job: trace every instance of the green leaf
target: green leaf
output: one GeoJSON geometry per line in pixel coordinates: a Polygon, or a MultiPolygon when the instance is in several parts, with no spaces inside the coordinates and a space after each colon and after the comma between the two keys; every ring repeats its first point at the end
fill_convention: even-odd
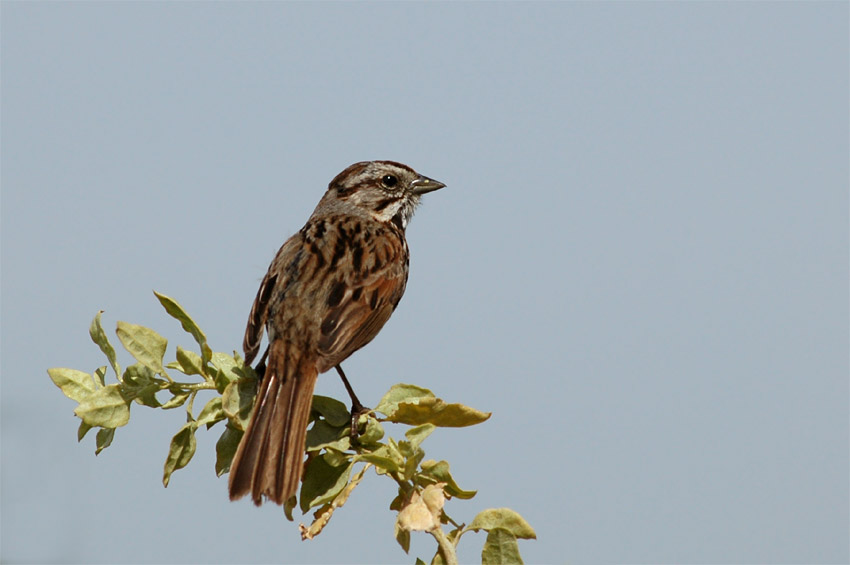
{"type": "Polygon", "coordinates": [[[188,391],[179,391],[177,392],[173,392],[173,397],[164,403],[161,408],[165,410],[176,408],[182,406],[187,400],[192,393],[188,391]]]}
{"type": "Polygon", "coordinates": [[[314,394],[312,402],[312,410],[321,415],[331,426],[340,427],[348,425],[351,419],[351,415],[345,404],[333,398],[314,394]]]}
{"type": "Polygon", "coordinates": [[[245,375],[242,362],[227,354],[219,352],[213,352],[211,362],[216,370],[214,377],[218,391],[222,394],[227,386],[242,379],[245,375]]]}
{"type": "Polygon", "coordinates": [[[172,439],[164,467],[163,484],[167,488],[172,472],[186,466],[192,458],[196,449],[196,443],[195,432],[197,428],[197,422],[187,422],[175,435],[172,439]]]}
{"type": "Polygon", "coordinates": [[[462,499],[472,499],[478,491],[466,491],[461,489],[450,474],[448,461],[441,461],[437,462],[433,460],[429,460],[421,463],[421,467],[423,474],[437,482],[442,482],[447,484],[444,488],[445,492],[455,497],[462,499]]]}
{"type": "Polygon", "coordinates": [[[228,424],[216,444],[216,460],[215,467],[216,475],[220,476],[229,471],[232,461],[244,432],[235,428],[228,424]]]}
{"type": "Polygon", "coordinates": [[[302,512],[306,512],[311,508],[329,502],[345,487],[353,464],[334,467],[328,464],[323,457],[315,457],[308,464],[304,474],[300,497],[300,505],[302,512]]]}
{"type": "Polygon", "coordinates": [[[295,494],[288,499],[284,502],[283,507],[284,513],[286,518],[291,522],[293,521],[293,511],[297,505],[297,499],[295,494]]]}
{"type": "Polygon", "coordinates": [[[101,325],[101,317],[103,310],[97,313],[90,326],[89,334],[93,342],[97,345],[107,358],[117,378],[120,378],[121,372],[120,366],[117,362],[115,350],[109,341],[101,325]]]}
{"type": "Polygon", "coordinates": [[[429,390],[414,385],[406,384],[396,384],[382,397],[375,410],[389,417],[393,415],[397,409],[399,403],[413,403],[425,398],[434,398],[434,394],[429,390]]]}
{"type": "Polygon", "coordinates": [[[517,538],[524,539],[536,539],[536,534],[532,527],[516,512],[509,508],[486,509],[477,515],[466,529],[474,531],[482,530],[489,531],[495,529],[501,529],[507,531],[517,538]]]}
{"type": "Polygon", "coordinates": [[[257,389],[258,383],[256,379],[245,379],[231,383],[225,388],[222,397],[222,408],[225,414],[230,420],[231,424],[241,430],[246,430],[252,413],[254,401],[257,394],[257,389]]]}
{"type": "Polygon", "coordinates": [[[192,351],[186,350],[179,346],[176,347],[176,355],[177,363],[169,363],[168,368],[172,368],[180,371],[187,375],[203,375],[203,363],[201,357],[192,351]]]}
{"type": "Polygon", "coordinates": [[[120,384],[113,384],[97,390],[82,400],[74,412],[79,417],[88,425],[109,428],[116,428],[127,424],[130,416],[129,400],[123,396],[120,384]]]}
{"type": "Polygon", "coordinates": [[[364,446],[369,446],[378,443],[384,436],[384,429],[378,420],[371,416],[366,416],[367,418],[366,429],[358,438],[359,443],[364,446]]]}
{"type": "Polygon", "coordinates": [[[395,472],[400,470],[405,462],[403,458],[400,454],[393,452],[387,445],[383,445],[372,452],[359,454],[354,457],[354,462],[363,461],[371,463],[377,468],[389,472],[395,472]]]}
{"type": "Polygon", "coordinates": [[[417,558],[415,562],[415,565],[427,565],[426,563],[419,558],[417,558]]]}
{"type": "Polygon", "coordinates": [[[317,420],[307,433],[306,446],[306,451],[318,451],[325,448],[331,447],[344,452],[350,448],[350,439],[348,435],[344,433],[344,428],[336,427],[332,426],[323,420],[317,420]]]}
{"type": "MultiPolygon", "coordinates": [[[[338,467],[342,465],[346,465],[351,463],[353,456],[353,454],[342,451],[330,446],[328,446],[322,456],[328,464],[334,467],[338,467]]],[[[345,443],[343,440],[339,443],[345,443]]]]}
{"type": "Polygon", "coordinates": [[[93,376],[96,387],[101,387],[105,386],[106,366],[102,366],[94,371],[93,376]]]}
{"type": "Polygon", "coordinates": [[[183,330],[191,334],[200,347],[204,364],[212,358],[212,351],[207,343],[207,339],[204,333],[193,320],[185,311],[180,304],[173,299],[165,295],[154,291],[154,293],[168,314],[180,321],[183,330]]]}
{"type": "MultiPolygon", "coordinates": [[[[405,553],[409,553],[410,545],[410,531],[402,528],[401,528],[396,521],[394,528],[395,530],[395,538],[405,553]]],[[[422,561],[417,558],[417,563],[422,561]]]]}
{"type": "Polygon", "coordinates": [[[119,321],[117,325],[116,333],[127,351],[131,353],[136,360],[156,373],[167,377],[162,362],[167,346],[167,340],[152,329],[130,323],[119,321]]]}
{"type": "Polygon", "coordinates": [[[425,439],[435,430],[435,426],[432,424],[425,424],[412,428],[404,433],[411,450],[415,450],[421,443],[425,439]]]}
{"type": "Polygon", "coordinates": [[[463,427],[478,424],[487,420],[492,415],[461,404],[448,404],[437,398],[422,398],[416,403],[399,403],[394,414],[387,416],[391,422],[412,425],[418,425],[429,423],[439,427],[463,427]]]}
{"type": "Polygon", "coordinates": [[[96,450],[95,454],[98,455],[102,451],[111,445],[115,434],[115,428],[101,428],[96,435],[96,450]]]}
{"type": "Polygon", "coordinates": [[[81,420],[78,430],[78,442],[82,441],[85,436],[92,427],[81,420]]]}
{"type": "Polygon", "coordinates": [[[155,373],[149,368],[139,363],[126,367],[122,380],[124,394],[127,399],[133,400],[142,405],[155,408],[161,406],[161,404],[154,394],[162,389],[166,382],[155,378],[155,373]]]}
{"type": "MultiPolygon", "coordinates": [[[[370,466],[366,465],[356,474],[351,479],[339,493],[335,496],[331,502],[324,505],[314,513],[314,522],[307,528],[300,526],[302,536],[302,540],[311,539],[318,535],[328,523],[332,516],[335,510],[343,506],[353,491],[363,479],[365,472],[370,466]]],[[[291,521],[291,508],[287,509],[286,504],[284,510],[291,521]]],[[[294,500],[294,496],[289,500],[294,500]]]]}
{"type": "Polygon", "coordinates": [[[222,397],[216,395],[214,398],[210,399],[200,412],[197,421],[197,426],[206,425],[208,429],[218,422],[227,418],[222,408],[222,397]]]}
{"type": "Polygon", "coordinates": [[[482,551],[481,558],[482,565],[521,565],[523,562],[520,555],[516,537],[508,531],[500,528],[497,528],[488,532],[488,536],[482,551]]]}
{"type": "Polygon", "coordinates": [[[91,375],[82,371],[66,368],[53,368],[48,370],[48,374],[55,385],[60,388],[67,397],[78,402],[81,402],[90,395],[95,392],[96,388],[93,379],[91,375]]]}

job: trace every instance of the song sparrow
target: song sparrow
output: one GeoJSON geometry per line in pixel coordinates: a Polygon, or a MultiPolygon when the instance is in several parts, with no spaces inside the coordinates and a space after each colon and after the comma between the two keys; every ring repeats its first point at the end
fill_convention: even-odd
{"type": "Polygon", "coordinates": [[[303,468],[306,432],[317,375],[337,366],[343,378],[339,363],[372,340],[389,318],[404,293],[409,267],[409,253],[404,231],[422,195],[446,185],[418,174],[408,166],[388,160],[354,163],[334,178],[305,226],[282,245],[261,283],[250,314],[243,344],[246,364],[257,355],[265,325],[269,335],[269,345],[259,365],[266,364],[250,423],[232,461],[229,480],[230,498],[234,500],[250,493],[254,503],[260,506],[263,496],[281,505],[296,492],[303,468]]]}

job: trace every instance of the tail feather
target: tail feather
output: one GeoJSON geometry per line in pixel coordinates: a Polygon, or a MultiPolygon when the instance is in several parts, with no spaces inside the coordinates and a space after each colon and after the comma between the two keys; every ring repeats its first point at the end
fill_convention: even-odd
{"type": "Polygon", "coordinates": [[[229,484],[230,498],[234,500],[250,493],[255,504],[260,506],[263,496],[281,505],[297,491],[303,469],[305,443],[313,392],[317,377],[317,370],[314,363],[306,363],[293,348],[289,347],[280,339],[270,345],[266,374],[257,396],[254,413],[231,465],[229,484]]]}

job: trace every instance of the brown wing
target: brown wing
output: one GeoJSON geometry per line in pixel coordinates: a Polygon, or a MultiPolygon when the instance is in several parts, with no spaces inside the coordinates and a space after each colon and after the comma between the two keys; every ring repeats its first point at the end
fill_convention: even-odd
{"type": "Polygon", "coordinates": [[[250,364],[255,357],[259,348],[263,335],[268,312],[268,302],[277,279],[277,275],[269,272],[264,278],[260,286],[251,310],[243,341],[243,351],[245,355],[245,363],[250,364]]]}
{"type": "Polygon", "coordinates": [[[249,317],[243,341],[243,351],[245,355],[245,363],[250,364],[257,354],[263,335],[269,312],[270,303],[274,296],[276,289],[279,295],[297,277],[303,256],[300,234],[295,234],[282,245],[272,262],[257,292],[249,317]]]}
{"type": "Polygon", "coordinates": [[[349,286],[340,282],[331,288],[328,301],[329,308],[322,319],[318,346],[320,358],[319,372],[323,372],[340,363],[354,352],[368,343],[374,338],[389,318],[403,295],[407,279],[407,270],[403,262],[392,262],[360,283],[349,286]]]}

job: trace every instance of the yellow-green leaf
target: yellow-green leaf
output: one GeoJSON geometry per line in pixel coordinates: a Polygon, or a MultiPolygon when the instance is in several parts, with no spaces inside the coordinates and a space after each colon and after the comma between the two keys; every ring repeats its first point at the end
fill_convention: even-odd
{"type": "Polygon", "coordinates": [[[174,368],[182,372],[187,375],[203,375],[202,358],[192,351],[186,350],[179,346],[176,347],[176,358],[177,360],[176,367],[174,363],[169,364],[169,368],[174,368]]]}
{"type": "Polygon", "coordinates": [[[114,438],[115,432],[115,428],[101,428],[96,435],[96,450],[95,454],[99,456],[99,453],[105,449],[110,446],[114,438]]]}
{"type": "Polygon", "coordinates": [[[92,427],[81,420],[78,430],[78,442],[80,442],[85,436],[92,427]]]}
{"type": "Polygon", "coordinates": [[[136,360],[157,374],[166,375],[162,362],[167,346],[167,340],[152,329],[135,324],[119,321],[117,325],[116,333],[127,351],[131,353],[136,360]]]}
{"type": "Polygon", "coordinates": [[[172,398],[165,402],[161,407],[162,409],[166,410],[176,408],[182,406],[186,402],[189,397],[191,393],[187,391],[174,392],[172,398]]]}
{"type": "Polygon", "coordinates": [[[384,445],[372,452],[360,454],[354,457],[354,461],[365,461],[373,464],[376,468],[391,472],[395,472],[400,470],[404,463],[404,459],[397,453],[390,449],[387,445],[384,445]]]}
{"type": "Polygon", "coordinates": [[[522,565],[523,562],[520,555],[516,537],[508,531],[500,528],[497,528],[488,532],[488,536],[482,551],[481,558],[482,565],[522,565]]]}
{"type": "Polygon", "coordinates": [[[101,325],[101,316],[103,312],[102,310],[97,313],[90,326],[89,334],[92,340],[100,349],[107,358],[116,376],[119,377],[121,373],[120,365],[117,362],[115,350],[109,341],[101,325]]]}
{"type": "Polygon", "coordinates": [[[349,424],[351,418],[350,413],[345,404],[333,398],[314,394],[312,402],[312,410],[319,414],[332,426],[341,427],[349,424]]]}
{"type": "Polygon", "coordinates": [[[122,379],[124,396],[140,404],[155,408],[161,406],[161,404],[155,395],[165,385],[165,381],[155,378],[155,373],[149,368],[140,363],[136,363],[126,368],[122,379]]]}
{"type": "Polygon", "coordinates": [[[218,391],[222,394],[227,386],[242,379],[245,375],[242,362],[234,357],[224,353],[218,352],[212,354],[211,362],[216,371],[214,377],[218,391]]]}
{"type": "Polygon", "coordinates": [[[207,339],[204,333],[190,316],[185,311],[182,306],[173,299],[165,295],[154,291],[154,293],[168,314],[180,321],[182,328],[187,332],[191,334],[200,347],[204,363],[208,361],[212,358],[212,351],[207,343],[207,339]]]}
{"type": "Polygon", "coordinates": [[[90,426],[97,426],[105,428],[116,428],[127,424],[130,416],[129,401],[123,394],[119,384],[113,384],[97,390],[83,399],[75,410],[75,414],[90,426]]]}
{"type": "Polygon", "coordinates": [[[49,376],[56,386],[60,388],[65,395],[75,401],[80,402],[91,394],[95,392],[96,388],[92,376],[88,373],[74,369],[64,368],[53,368],[48,370],[49,376]]]}
{"type": "Polygon", "coordinates": [[[435,426],[432,424],[425,424],[412,428],[404,433],[407,440],[410,449],[413,451],[420,445],[422,441],[426,438],[435,430],[435,426]]]}
{"type": "Polygon", "coordinates": [[[198,416],[197,422],[197,426],[206,425],[208,429],[213,425],[218,422],[225,419],[226,415],[222,409],[222,397],[216,396],[208,401],[198,416]]]}
{"type": "Polygon", "coordinates": [[[102,366],[95,370],[93,374],[94,380],[96,387],[101,387],[105,386],[106,366],[102,366]]]}
{"type": "Polygon", "coordinates": [[[416,426],[429,423],[439,427],[463,427],[478,424],[487,420],[492,415],[461,404],[448,404],[437,398],[421,398],[415,403],[399,403],[394,413],[388,416],[389,420],[395,423],[401,423],[416,426]]]}
{"type": "Polygon", "coordinates": [[[470,499],[474,497],[477,492],[473,490],[469,491],[462,490],[457,484],[450,473],[448,461],[440,461],[428,460],[421,463],[422,473],[437,482],[441,482],[446,484],[443,490],[452,496],[462,499],[470,499]]]}
{"type": "Polygon", "coordinates": [[[374,411],[382,413],[389,417],[394,414],[399,404],[404,402],[411,403],[415,403],[425,398],[435,398],[434,394],[429,390],[414,385],[406,384],[396,384],[382,397],[374,411]]]}
{"type": "Polygon", "coordinates": [[[225,389],[222,396],[222,408],[226,416],[229,418],[232,425],[241,430],[246,430],[252,413],[254,401],[257,393],[257,379],[244,379],[229,384],[225,389]]]}
{"type": "Polygon", "coordinates": [[[370,467],[367,465],[362,468],[334,498],[331,502],[326,504],[314,513],[314,520],[309,528],[300,525],[302,540],[311,539],[318,535],[327,524],[335,510],[343,506],[354,489],[362,480],[366,470],[370,467]]]}
{"type": "Polygon", "coordinates": [[[365,431],[359,435],[358,440],[361,445],[368,446],[375,444],[383,438],[385,433],[383,427],[377,419],[371,415],[360,416],[367,418],[365,431]]]}
{"type": "Polygon", "coordinates": [[[303,512],[332,500],[346,486],[351,469],[352,464],[335,467],[328,464],[323,457],[315,457],[309,462],[305,471],[300,496],[300,506],[303,512]]]}
{"type": "Polygon", "coordinates": [[[186,466],[192,458],[196,449],[196,443],[195,432],[197,428],[197,422],[187,422],[175,435],[172,439],[164,467],[163,484],[166,488],[170,481],[170,477],[173,472],[186,466]]]}
{"type": "Polygon", "coordinates": [[[536,539],[536,534],[532,527],[516,512],[509,508],[498,508],[484,510],[477,515],[466,529],[475,531],[482,530],[489,531],[495,529],[502,529],[507,531],[517,538],[524,539],[536,539]]]}
{"type": "Polygon", "coordinates": [[[228,424],[216,444],[216,460],[215,467],[216,475],[220,476],[230,470],[231,463],[244,432],[235,428],[228,424]]]}
{"type": "Polygon", "coordinates": [[[350,439],[348,434],[344,433],[344,429],[332,426],[322,419],[314,423],[307,433],[306,446],[306,451],[318,451],[330,447],[344,452],[350,448],[350,439]]]}

